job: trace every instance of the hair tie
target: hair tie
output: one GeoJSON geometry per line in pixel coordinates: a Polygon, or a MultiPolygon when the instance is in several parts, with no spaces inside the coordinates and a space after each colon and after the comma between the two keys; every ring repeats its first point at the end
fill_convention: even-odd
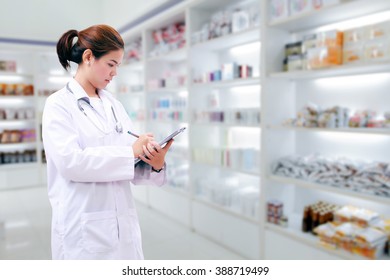
{"type": "Polygon", "coordinates": [[[78,41],[78,38],[79,32],[76,30],[75,29],[76,34],[77,35],[73,37],[72,42],[72,46],[71,44],[72,48],[78,41]]]}

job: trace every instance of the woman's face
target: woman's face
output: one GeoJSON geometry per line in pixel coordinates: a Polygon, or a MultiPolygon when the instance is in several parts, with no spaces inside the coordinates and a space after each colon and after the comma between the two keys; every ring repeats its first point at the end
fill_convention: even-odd
{"type": "Polygon", "coordinates": [[[117,75],[117,69],[122,62],[124,52],[121,48],[120,50],[111,51],[98,59],[94,58],[91,64],[92,75],[90,75],[90,81],[96,89],[100,89],[104,88],[112,81],[113,77],[117,75]]]}

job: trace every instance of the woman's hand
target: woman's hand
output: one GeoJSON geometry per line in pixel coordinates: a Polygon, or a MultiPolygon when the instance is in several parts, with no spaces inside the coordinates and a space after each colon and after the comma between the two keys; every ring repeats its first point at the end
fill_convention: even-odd
{"type": "Polygon", "coordinates": [[[159,169],[163,168],[165,161],[165,156],[173,142],[172,138],[163,148],[156,142],[154,140],[149,143],[148,144],[143,146],[143,154],[139,155],[140,159],[152,166],[155,170],[159,170],[159,169]]]}
{"type": "Polygon", "coordinates": [[[135,159],[136,158],[137,158],[144,153],[143,148],[145,146],[154,141],[154,137],[152,133],[145,133],[147,134],[143,134],[139,135],[139,138],[134,142],[132,146],[135,159]]]}

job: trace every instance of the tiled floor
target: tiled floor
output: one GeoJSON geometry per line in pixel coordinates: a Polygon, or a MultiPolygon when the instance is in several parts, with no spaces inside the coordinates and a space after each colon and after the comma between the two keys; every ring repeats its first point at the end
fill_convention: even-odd
{"type": "MultiPolygon", "coordinates": [[[[51,212],[45,187],[38,188],[4,191],[0,191],[0,259],[26,259],[30,260],[37,259],[50,259],[50,222],[51,212]]],[[[139,216],[143,238],[143,243],[145,259],[242,259],[242,257],[233,253],[160,214],[138,203],[137,208],[139,216]]]]}

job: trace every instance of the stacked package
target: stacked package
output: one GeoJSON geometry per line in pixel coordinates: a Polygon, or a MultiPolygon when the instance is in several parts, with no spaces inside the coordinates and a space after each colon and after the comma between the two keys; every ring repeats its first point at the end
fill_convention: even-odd
{"type": "Polygon", "coordinates": [[[390,35],[390,21],[370,25],[351,29],[349,29],[344,31],[344,36],[343,63],[345,64],[349,63],[366,62],[388,59],[390,55],[389,43],[388,39],[390,35]]]}
{"type": "Polygon", "coordinates": [[[273,173],[280,176],[297,178],[303,180],[336,187],[348,189],[353,191],[385,197],[390,197],[390,164],[381,162],[358,162],[343,158],[326,158],[318,155],[302,156],[295,155],[281,158],[273,165],[273,173]]]}
{"type": "Polygon", "coordinates": [[[318,226],[314,230],[318,235],[322,243],[327,247],[340,248],[352,253],[354,253],[372,259],[379,258],[383,255],[384,249],[388,241],[390,234],[390,220],[385,220],[380,217],[378,213],[365,209],[348,205],[339,209],[334,212],[334,221],[318,226]]]}
{"type": "Polygon", "coordinates": [[[323,68],[342,64],[343,34],[343,32],[336,30],[329,31],[305,35],[301,41],[290,43],[285,46],[285,71],[307,70],[323,68]]]}
{"type": "Polygon", "coordinates": [[[390,112],[386,112],[382,115],[372,110],[358,110],[351,114],[348,112],[352,111],[346,107],[336,106],[330,108],[322,109],[317,104],[309,103],[302,108],[297,114],[296,118],[288,119],[282,124],[286,126],[303,127],[307,127],[314,128],[312,127],[329,128],[343,128],[347,127],[356,128],[390,128],[390,112]]]}

